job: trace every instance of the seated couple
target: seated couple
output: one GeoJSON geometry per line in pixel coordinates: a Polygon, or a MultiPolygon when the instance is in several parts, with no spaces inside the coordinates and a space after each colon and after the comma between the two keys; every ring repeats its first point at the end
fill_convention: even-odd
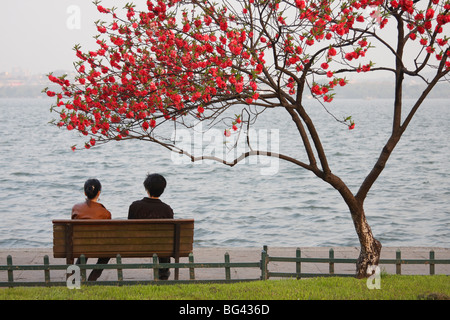
{"type": "MultiPolygon", "coordinates": [[[[144,182],[144,186],[148,194],[148,197],[135,201],[129,206],[128,219],[173,219],[174,215],[171,207],[163,202],[159,199],[166,186],[166,181],[164,177],[158,174],[148,174],[144,182]]],[[[101,191],[101,183],[96,179],[90,179],[85,182],[84,191],[87,198],[85,202],[74,205],[72,209],[72,219],[111,219],[111,213],[98,201],[101,191]]],[[[88,281],[94,281],[99,278],[103,270],[101,269],[94,269],[88,277],[88,281]]],[[[159,269],[159,280],[167,280],[170,274],[169,268],[159,269]]],[[[96,264],[107,264],[110,258],[99,258],[96,264]]],[[[160,258],[160,263],[170,263],[170,258],[160,258]]],[[[78,258],[77,265],[80,262],[78,258]]]]}

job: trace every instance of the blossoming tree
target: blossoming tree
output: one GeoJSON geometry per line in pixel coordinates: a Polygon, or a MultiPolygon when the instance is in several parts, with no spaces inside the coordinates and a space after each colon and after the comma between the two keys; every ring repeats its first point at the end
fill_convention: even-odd
{"type": "MultiPolygon", "coordinates": [[[[144,10],[128,3],[123,10],[103,7],[99,1],[94,2],[98,11],[105,14],[105,20],[96,22],[98,33],[95,37],[99,48],[85,52],[76,45],[75,79],[49,74],[49,80],[61,86],[58,92],[45,89],[46,94],[57,99],[51,110],[60,114],[54,125],[79,132],[86,137],[86,148],[112,141],[131,139],[147,140],[191,157],[192,161],[213,158],[231,166],[246,157],[259,154],[252,148],[231,162],[205,155],[195,156],[180,148],[158,130],[163,124],[191,127],[194,120],[222,126],[226,137],[236,131],[244,134],[256,117],[245,111],[252,107],[262,110],[269,108],[288,113],[298,133],[297,137],[305,148],[307,159],[296,159],[284,154],[265,153],[293,163],[310,171],[337,190],[348,206],[361,247],[356,272],[359,277],[367,276],[367,267],[378,264],[382,244],[375,239],[366,220],[364,202],[370,189],[383,170],[392,152],[423,101],[438,82],[444,80],[450,69],[450,50],[444,29],[450,20],[450,1],[372,0],[233,0],[214,3],[209,0],[148,0],[144,10]],[[395,81],[391,134],[373,167],[354,194],[331,168],[315,125],[305,108],[305,98],[311,95],[323,105],[330,104],[341,86],[349,85],[346,77],[366,72],[388,72],[395,81]],[[415,77],[424,83],[424,89],[412,108],[403,113],[402,87],[405,77],[415,77]],[[382,48],[387,52],[381,61],[371,60],[373,47],[382,48]],[[226,111],[233,108],[240,110],[225,127],[226,111]],[[389,26],[393,41],[387,41],[383,32],[389,26]]],[[[349,117],[340,121],[350,130],[356,126],[349,117]]]]}

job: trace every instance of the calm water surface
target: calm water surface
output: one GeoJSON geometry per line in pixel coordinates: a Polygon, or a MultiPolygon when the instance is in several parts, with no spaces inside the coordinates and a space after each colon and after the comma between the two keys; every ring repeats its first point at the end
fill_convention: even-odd
{"type": "MultiPolygon", "coordinates": [[[[52,247],[52,219],[69,218],[73,204],[84,200],[83,185],[86,179],[96,177],[102,182],[103,190],[100,201],[112,212],[114,218],[126,218],[129,203],[146,195],[142,183],[148,172],[160,172],[168,179],[168,186],[162,197],[174,210],[177,218],[196,218],[195,246],[257,246],[357,246],[358,242],[348,210],[336,191],[304,169],[283,161],[269,163],[267,159],[253,159],[232,168],[216,163],[179,163],[167,150],[147,142],[131,141],[107,144],[87,151],[72,152],[69,147],[75,143],[82,144],[74,132],[70,133],[47,124],[56,115],[49,112],[50,101],[45,99],[0,99],[0,248],[27,247],[52,247]],[[276,168],[274,175],[261,175],[263,169],[276,168]]],[[[449,103],[444,100],[429,100],[419,112],[389,161],[386,169],[372,189],[366,201],[366,213],[375,236],[386,246],[429,246],[450,247],[450,122],[449,103]]],[[[388,100],[345,100],[336,102],[328,107],[338,116],[352,115],[358,126],[351,132],[335,121],[319,106],[311,105],[311,113],[318,122],[332,170],[348,183],[352,191],[356,190],[373,165],[389,133],[392,102],[388,100]]],[[[296,134],[287,115],[267,111],[259,120],[257,130],[270,129],[279,130],[279,152],[305,159],[296,134]]]]}

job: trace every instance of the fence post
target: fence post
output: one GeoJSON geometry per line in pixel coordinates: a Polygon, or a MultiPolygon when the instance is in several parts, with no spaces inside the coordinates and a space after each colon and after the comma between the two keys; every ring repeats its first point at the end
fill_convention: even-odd
{"type": "Polygon", "coordinates": [[[434,250],[432,250],[429,252],[430,264],[430,275],[434,275],[435,273],[435,265],[434,261],[435,257],[435,253],[434,250]]]}
{"type": "Polygon", "coordinates": [[[396,252],[396,273],[397,275],[401,275],[401,251],[398,249],[396,252]]]}
{"type": "Polygon", "coordinates": [[[50,286],[50,276],[49,263],[49,259],[48,255],[44,255],[44,272],[45,282],[46,286],[50,286]]]}
{"type": "Polygon", "coordinates": [[[123,280],[123,271],[121,267],[122,263],[121,257],[120,254],[117,254],[116,258],[117,270],[117,274],[119,285],[119,286],[123,285],[121,283],[123,280]]]}
{"type": "Polygon", "coordinates": [[[12,256],[10,255],[7,256],[8,274],[8,281],[11,285],[10,288],[13,287],[14,278],[13,275],[13,267],[12,256]]]}
{"type": "MultiPolygon", "coordinates": [[[[189,272],[190,280],[195,280],[195,268],[189,268],[189,272]]],[[[194,263],[194,257],[192,252],[190,253],[189,254],[189,263],[194,263]]]]}
{"type": "Polygon", "coordinates": [[[297,248],[296,253],[296,257],[298,260],[296,262],[296,267],[297,279],[300,279],[301,277],[301,260],[300,262],[301,256],[301,252],[300,248],[297,248]]]}
{"type": "MultiPolygon", "coordinates": [[[[268,261],[268,257],[267,252],[266,250],[262,250],[261,255],[261,260],[260,265],[261,263],[261,280],[266,280],[269,278],[268,273],[267,267],[268,261]]],[[[267,249],[267,247],[265,247],[263,248],[267,249]]]]}
{"type": "Polygon", "coordinates": [[[231,279],[229,263],[230,263],[230,257],[228,253],[229,252],[226,252],[224,257],[226,266],[225,267],[225,276],[226,280],[230,280],[231,279]]]}
{"type": "Polygon", "coordinates": [[[329,274],[334,274],[334,249],[332,248],[330,248],[329,253],[329,274]]]}
{"type": "Polygon", "coordinates": [[[159,260],[157,255],[156,252],[153,256],[153,268],[154,280],[157,281],[159,280],[159,260]]]}

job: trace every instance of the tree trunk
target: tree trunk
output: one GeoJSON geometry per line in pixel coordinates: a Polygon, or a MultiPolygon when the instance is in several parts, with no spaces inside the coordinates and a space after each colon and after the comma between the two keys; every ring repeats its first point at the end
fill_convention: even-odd
{"type": "Polygon", "coordinates": [[[364,202],[356,197],[350,190],[342,180],[330,172],[328,175],[321,176],[321,178],[330,184],[339,192],[349,208],[356,232],[357,233],[361,248],[359,257],[356,266],[356,274],[357,278],[365,278],[371,276],[372,272],[368,273],[367,270],[369,266],[377,266],[379,262],[382,245],[373,235],[370,227],[366,219],[363,204],[364,202]]]}
{"type": "Polygon", "coordinates": [[[365,278],[371,275],[372,271],[368,273],[368,266],[377,266],[379,262],[381,251],[382,245],[378,240],[374,238],[370,227],[367,222],[365,215],[364,210],[362,206],[357,210],[352,210],[352,217],[354,224],[359,240],[361,246],[360,253],[356,266],[356,274],[357,278],[365,278]]]}

